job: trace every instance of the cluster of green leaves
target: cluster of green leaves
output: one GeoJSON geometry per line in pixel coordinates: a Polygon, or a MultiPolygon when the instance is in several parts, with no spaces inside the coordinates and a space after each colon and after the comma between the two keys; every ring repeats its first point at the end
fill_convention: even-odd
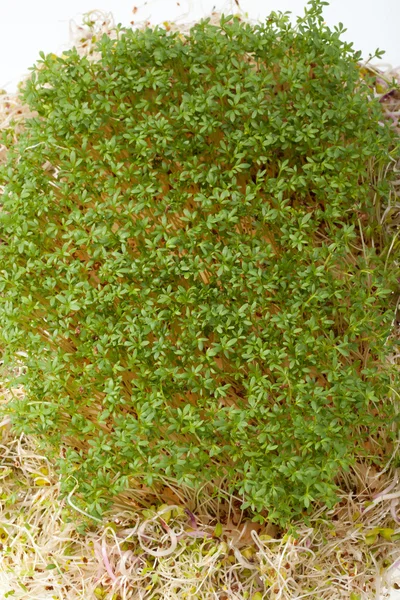
{"type": "Polygon", "coordinates": [[[330,506],[335,500],[335,475],[365,451],[365,440],[385,422],[394,422],[393,407],[387,399],[390,377],[383,364],[393,311],[389,297],[393,289],[380,257],[382,234],[374,220],[375,202],[386,200],[387,184],[374,185],[369,175],[371,164],[387,165],[394,146],[392,133],[382,122],[382,110],[359,73],[358,54],[341,39],[341,27],[331,31],[324,25],[321,3],[315,0],[293,27],[287,15],[273,14],[263,24],[249,25],[227,15],[214,27],[206,19],[185,35],[154,29],[119,32],[117,41],[104,36],[98,44],[101,60],[93,63],[73,50],[59,57],[42,55],[23,91],[25,101],[38,115],[28,120],[16,146],[12,146],[12,128],[4,135],[10,156],[2,174],[5,185],[1,215],[0,278],[0,313],[5,366],[24,360],[26,396],[12,403],[14,425],[22,431],[34,433],[63,456],[59,466],[66,492],[76,487],[90,510],[99,515],[110,499],[135,481],[154,486],[163,476],[190,485],[223,477],[246,498],[245,506],[275,522],[286,523],[318,500],[330,506]]]}

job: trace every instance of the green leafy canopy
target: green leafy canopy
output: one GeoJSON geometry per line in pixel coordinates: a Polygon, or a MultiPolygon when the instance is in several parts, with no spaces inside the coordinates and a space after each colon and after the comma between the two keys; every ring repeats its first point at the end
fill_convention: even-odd
{"type": "Polygon", "coordinates": [[[94,62],[72,50],[59,57],[43,54],[23,89],[24,100],[35,113],[14,145],[12,127],[3,138],[10,152],[1,176],[5,185],[0,216],[0,318],[5,367],[24,363],[25,396],[10,404],[15,427],[35,434],[58,455],[65,493],[75,488],[90,511],[100,515],[111,498],[134,483],[155,485],[164,478],[191,485],[226,478],[255,514],[283,524],[298,516],[314,502],[335,503],[335,476],[365,451],[365,441],[384,423],[394,422],[393,408],[388,399],[390,374],[383,361],[388,350],[394,283],[382,266],[383,235],[375,218],[376,205],[388,199],[388,184],[371,181],[371,165],[386,165],[395,151],[393,137],[358,67],[359,54],[341,39],[341,26],[332,31],[323,23],[322,2],[311,1],[305,15],[292,26],[287,15],[273,13],[263,24],[251,25],[226,15],[216,27],[206,20],[194,26],[187,36],[158,29],[119,30],[117,41],[105,36],[98,42],[99,60],[94,62]]]}

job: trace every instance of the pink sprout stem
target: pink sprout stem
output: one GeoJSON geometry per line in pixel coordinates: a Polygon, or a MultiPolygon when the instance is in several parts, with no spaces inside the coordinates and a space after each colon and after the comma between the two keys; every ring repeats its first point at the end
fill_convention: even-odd
{"type": "Polygon", "coordinates": [[[384,490],[373,496],[371,497],[375,500],[388,493],[396,486],[397,482],[397,478],[395,478],[393,482],[386,488],[384,490]]]}
{"type": "Polygon", "coordinates": [[[114,583],[118,580],[117,579],[113,572],[111,565],[108,558],[105,544],[105,540],[103,539],[102,543],[101,552],[104,564],[108,574],[114,583]]]}
{"type": "Polygon", "coordinates": [[[194,515],[189,509],[185,509],[185,513],[189,516],[190,524],[193,529],[196,530],[198,529],[196,519],[194,515]]]}
{"type": "Polygon", "coordinates": [[[398,515],[397,516],[396,508],[397,500],[395,499],[391,501],[390,508],[391,515],[394,520],[397,524],[400,524],[400,519],[398,515]]]}

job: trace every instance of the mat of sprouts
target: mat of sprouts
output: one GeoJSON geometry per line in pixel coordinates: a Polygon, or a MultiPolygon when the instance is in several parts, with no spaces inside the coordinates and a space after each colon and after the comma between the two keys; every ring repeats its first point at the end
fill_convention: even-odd
{"type": "MultiPolygon", "coordinates": [[[[139,599],[247,599],[251,600],[317,598],[323,600],[386,598],[387,588],[400,582],[400,519],[397,512],[400,495],[399,471],[394,466],[395,453],[390,457],[385,468],[379,471],[361,462],[341,479],[341,501],[327,513],[317,509],[310,517],[308,524],[296,523],[296,537],[271,525],[252,524],[240,509],[241,499],[224,493],[224,481],[220,481],[221,491],[219,499],[205,486],[195,494],[187,487],[176,488],[166,478],[164,490],[157,498],[149,497],[148,508],[138,511],[126,509],[142,491],[133,489],[109,514],[107,522],[100,523],[84,514],[74,503],[73,492],[63,501],[59,500],[60,483],[53,466],[38,450],[34,437],[14,435],[7,417],[0,424],[0,594],[2,598],[46,600],[55,598],[73,600],[92,598],[112,600],[139,599]]],[[[111,16],[95,11],[89,14],[85,25],[74,29],[75,43],[83,54],[93,55],[93,39],[103,32],[113,36],[114,27],[111,16]]],[[[390,81],[399,74],[389,69],[385,72],[368,65],[367,69],[376,75],[376,92],[385,108],[386,116],[399,129],[400,93],[392,89],[390,81]]],[[[22,126],[28,112],[15,95],[3,94],[0,98],[0,127],[6,127],[12,118],[22,126]]],[[[400,179],[394,185],[392,204],[385,209],[383,221],[393,234],[390,252],[395,250],[399,231],[397,195],[400,179]]],[[[0,402],[5,405],[11,396],[24,394],[22,389],[1,392],[0,402]]],[[[5,157],[0,147],[0,161],[5,157]]]]}

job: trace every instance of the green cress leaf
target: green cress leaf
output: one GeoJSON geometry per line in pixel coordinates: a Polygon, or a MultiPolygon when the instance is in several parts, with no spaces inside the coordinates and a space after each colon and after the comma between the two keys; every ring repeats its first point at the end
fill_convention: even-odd
{"type": "Polygon", "coordinates": [[[384,204],[389,188],[373,188],[369,176],[371,163],[384,167],[395,154],[393,133],[382,122],[382,109],[360,74],[357,52],[339,37],[343,26],[331,31],[322,20],[322,2],[313,1],[294,27],[287,16],[273,13],[263,24],[250,25],[228,15],[215,27],[206,20],[194,26],[187,36],[158,29],[120,31],[118,41],[105,36],[98,42],[99,60],[93,63],[73,49],[59,57],[44,55],[23,87],[24,100],[35,113],[13,146],[12,126],[7,134],[8,162],[0,173],[5,186],[0,217],[0,312],[4,365],[10,371],[23,360],[27,367],[21,379],[27,393],[9,406],[16,429],[37,435],[59,460],[64,494],[74,489],[86,509],[100,515],[114,497],[130,485],[159,485],[163,476],[192,486],[224,477],[256,517],[284,524],[301,516],[315,502],[331,506],[336,500],[335,476],[363,454],[376,461],[364,444],[381,426],[395,420],[388,394],[392,375],[384,364],[393,309],[390,299],[396,279],[383,269],[384,236],[374,218],[374,193],[384,204]],[[360,240],[359,219],[369,220],[370,231],[360,240]]]}

